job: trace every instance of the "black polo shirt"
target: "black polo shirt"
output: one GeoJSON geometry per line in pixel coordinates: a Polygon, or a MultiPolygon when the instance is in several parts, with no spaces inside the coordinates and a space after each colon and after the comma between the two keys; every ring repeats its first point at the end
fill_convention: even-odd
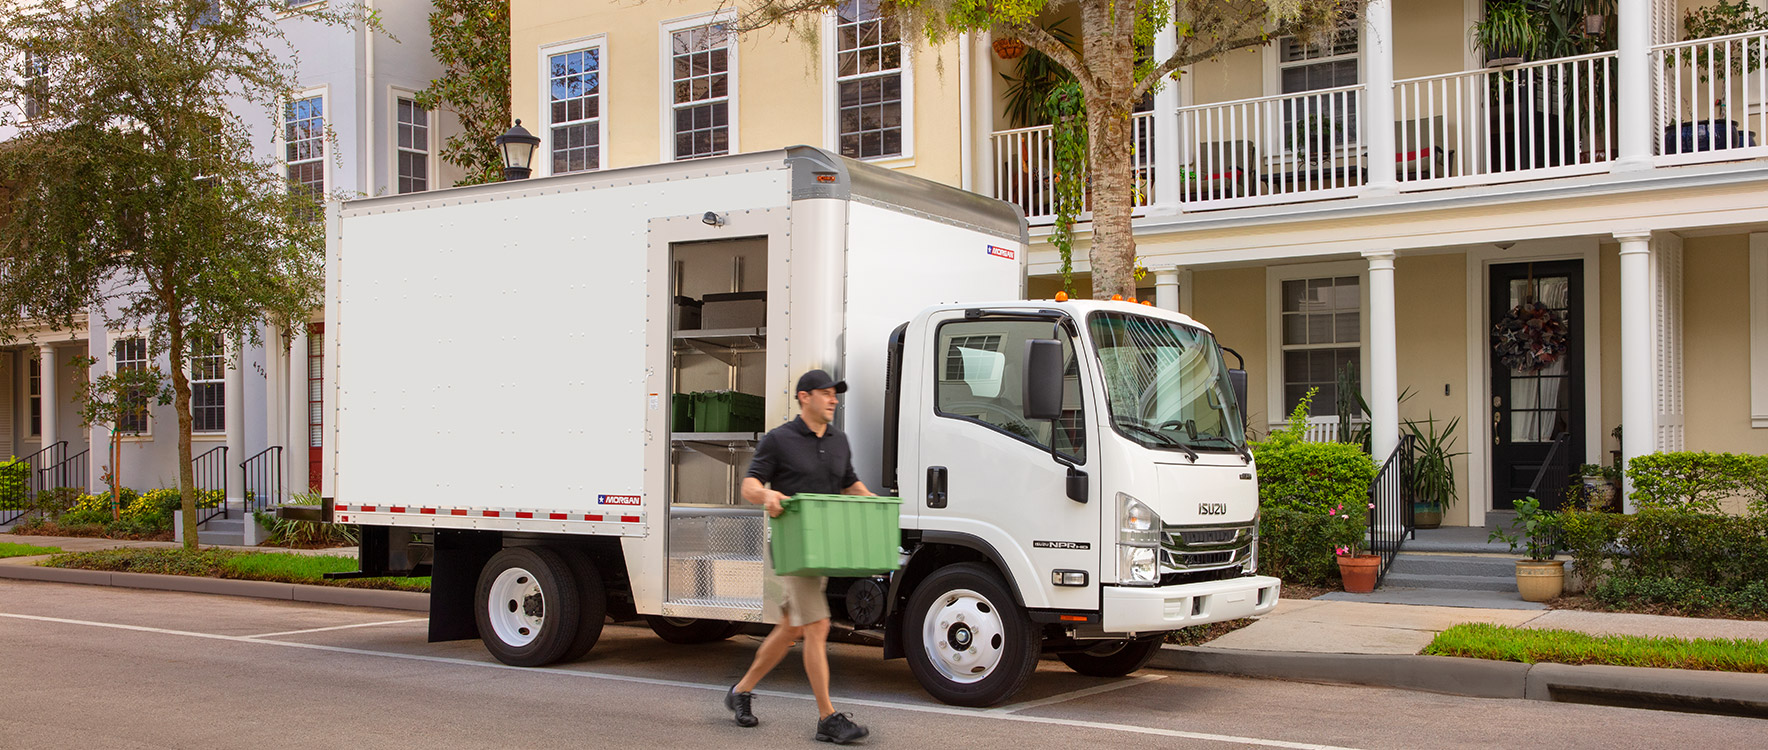
{"type": "Polygon", "coordinates": [[[766,433],[756,447],[747,475],[770,485],[774,490],[790,496],[802,493],[837,494],[857,482],[858,478],[852,466],[850,446],[844,434],[829,424],[822,437],[817,436],[798,416],[791,421],[766,433]]]}

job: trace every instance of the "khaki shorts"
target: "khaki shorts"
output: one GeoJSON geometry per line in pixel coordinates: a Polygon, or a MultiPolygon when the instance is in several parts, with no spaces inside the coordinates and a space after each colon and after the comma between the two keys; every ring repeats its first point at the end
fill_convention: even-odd
{"type": "Polygon", "coordinates": [[[825,593],[827,581],[826,577],[798,576],[780,576],[775,574],[771,558],[771,544],[768,544],[764,556],[764,620],[780,623],[788,623],[795,627],[802,627],[831,617],[825,593]]]}

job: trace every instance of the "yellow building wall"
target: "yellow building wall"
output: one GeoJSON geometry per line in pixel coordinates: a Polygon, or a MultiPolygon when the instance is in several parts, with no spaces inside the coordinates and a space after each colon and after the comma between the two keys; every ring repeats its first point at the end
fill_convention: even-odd
{"type": "MultiPolygon", "coordinates": [[[[1457,420],[1452,451],[1470,451],[1467,411],[1467,361],[1466,326],[1467,274],[1464,254],[1401,256],[1395,262],[1395,303],[1398,314],[1395,324],[1398,352],[1398,386],[1412,395],[1400,405],[1401,420],[1413,420],[1428,433],[1427,419],[1435,419],[1439,433],[1447,429],[1449,420],[1457,420]]],[[[1469,456],[1453,458],[1458,500],[1445,512],[1443,522],[1448,525],[1467,525],[1469,456]]]]}
{"type": "Polygon", "coordinates": [[[1467,52],[1471,45],[1469,27],[1465,17],[1462,0],[1427,0],[1421,1],[1394,3],[1392,7],[1392,27],[1394,38],[1394,79],[1401,80],[1409,78],[1459,72],[1468,69],[1467,52]]]}
{"type": "Polygon", "coordinates": [[[1198,270],[1192,274],[1192,289],[1180,292],[1191,295],[1194,317],[1212,330],[1222,345],[1234,349],[1245,358],[1249,378],[1247,415],[1249,424],[1262,437],[1263,427],[1271,422],[1266,391],[1267,374],[1266,339],[1266,271],[1261,267],[1222,270],[1198,270]]]}
{"type": "Polygon", "coordinates": [[[1610,451],[1619,450],[1619,442],[1609,434],[1621,420],[1621,388],[1620,261],[1618,243],[1603,243],[1598,250],[1601,272],[1600,299],[1601,321],[1601,435],[1587,436],[1586,441],[1600,438],[1604,463],[1612,463],[1610,451]]]}
{"type": "Polygon", "coordinates": [[[1749,258],[1747,234],[1685,239],[1684,246],[1683,327],[1683,363],[1686,440],[1687,450],[1760,454],[1768,454],[1768,429],[1752,429],[1750,415],[1750,391],[1749,258]]]}
{"type": "MultiPolygon", "coordinates": [[[[545,124],[540,112],[543,68],[539,50],[548,45],[599,36],[604,37],[604,115],[608,123],[604,169],[659,163],[664,135],[661,117],[663,89],[662,23],[730,7],[719,0],[686,0],[679,2],[607,3],[518,0],[511,4],[511,80],[512,114],[537,134],[545,124]]],[[[752,152],[797,145],[824,146],[824,109],[829,106],[822,79],[822,40],[813,45],[779,28],[746,34],[738,40],[736,132],[739,151],[752,152]]],[[[914,175],[955,185],[960,182],[958,41],[954,40],[938,48],[916,43],[912,53],[914,152],[912,159],[883,161],[914,175]]]]}

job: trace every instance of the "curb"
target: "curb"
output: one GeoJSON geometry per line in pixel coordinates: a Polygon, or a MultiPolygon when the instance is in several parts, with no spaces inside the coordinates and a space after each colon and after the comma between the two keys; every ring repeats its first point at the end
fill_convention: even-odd
{"type": "Polygon", "coordinates": [[[1527,699],[1761,718],[1768,718],[1768,675],[1760,674],[1596,665],[1532,664],[1454,657],[1253,651],[1168,645],[1147,665],[1151,668],[1314,682],[1336,683],[1417,690],[1472,697],[1527,699]]]}
{"type": "Polygon", "coordinates": [[[367,589],[261,581],[39,567],[32,565],[0,565],[0,578],[196,593],[424,612],[429,612],[429,593],[367,589]]]}

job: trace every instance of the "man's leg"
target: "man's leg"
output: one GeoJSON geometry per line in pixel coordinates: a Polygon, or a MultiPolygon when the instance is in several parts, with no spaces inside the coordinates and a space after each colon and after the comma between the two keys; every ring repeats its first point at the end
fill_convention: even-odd
{"type": "Polygon", "coordinates": [[[819,717],[826,717],[835,712],[830,696],[830,673],[826,646],[831,620],[824,619],[807,625],[802,629],[805,642],[803,653],[805,670],[817,703],[819,717]]]}
{"type": "MultiPolygon", "coordinates": [[[[749,670],[735,687],[735,693],[751,692],[758,684],[781,660],[806,629],[790,625],[789,620],[782,620],[770,633],[758,650],[749,670]]],[[[827,621],[823,621],[824,631],[826,636],[827,621]]]]}

